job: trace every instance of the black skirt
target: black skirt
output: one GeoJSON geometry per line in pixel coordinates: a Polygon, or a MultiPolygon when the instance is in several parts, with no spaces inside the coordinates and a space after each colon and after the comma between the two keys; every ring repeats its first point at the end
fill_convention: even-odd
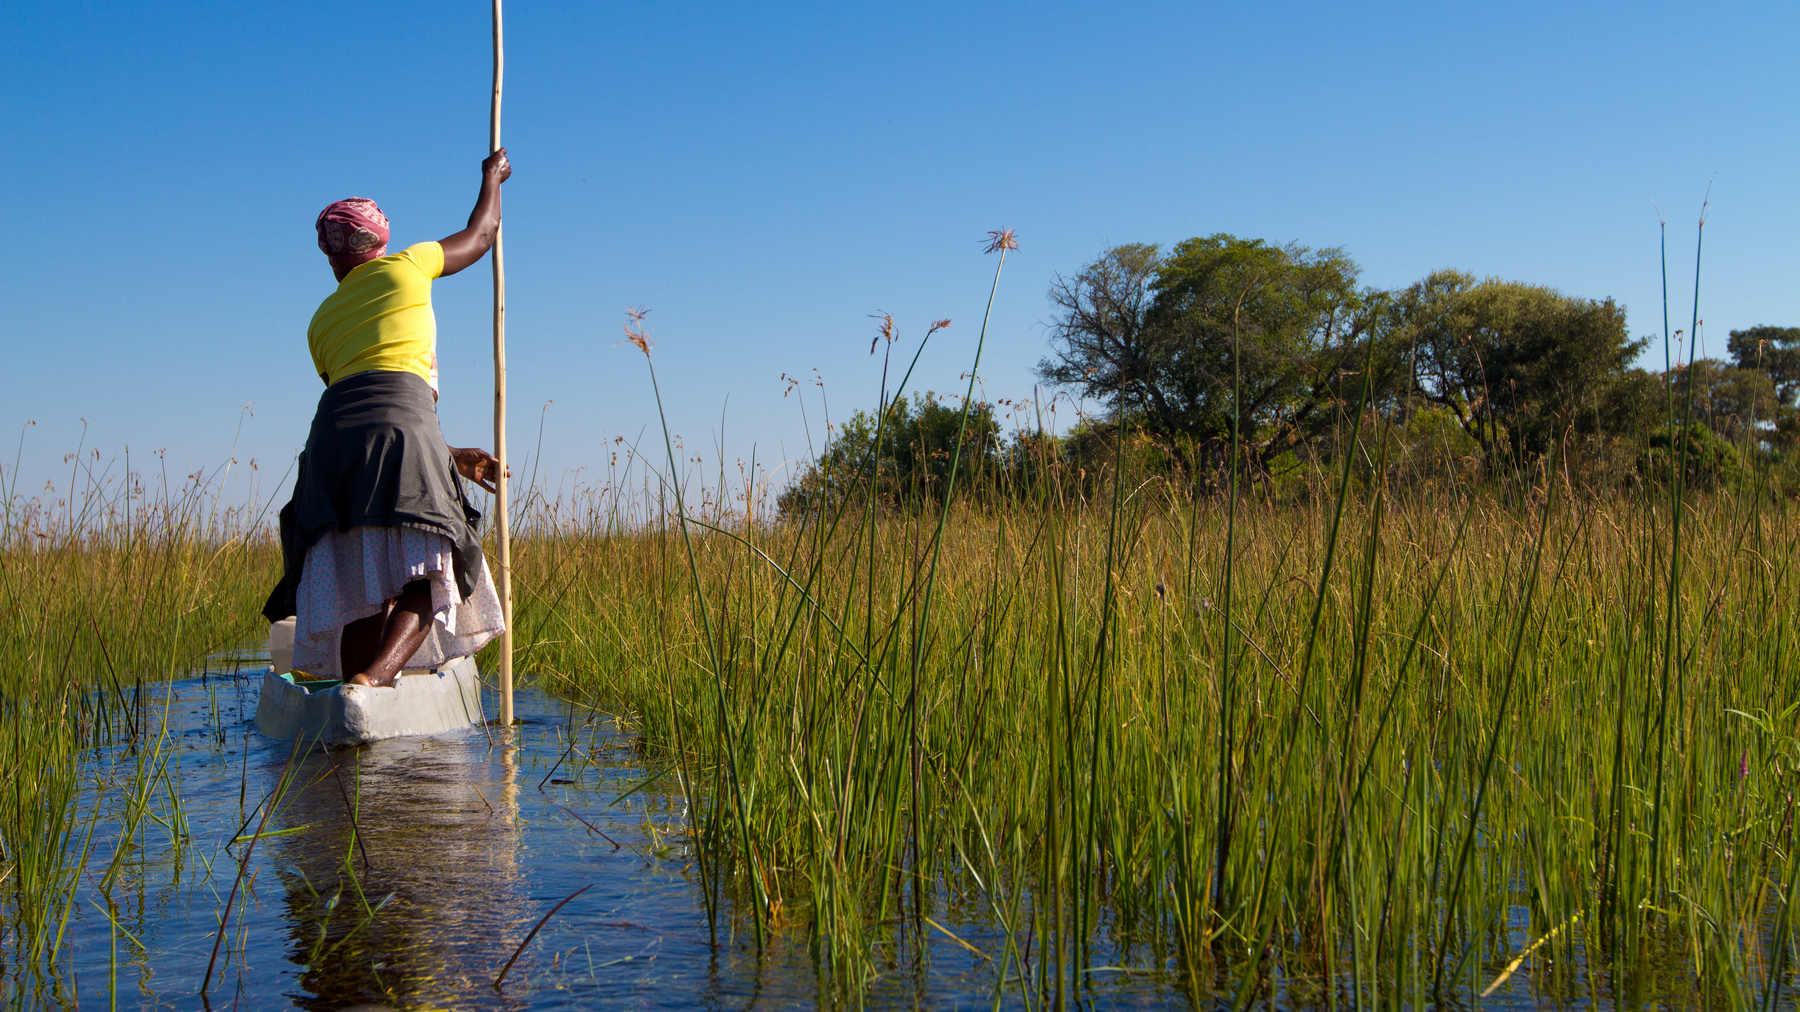
{"type": "Polygon", "coordinates": [[[454,577],[464,599],[473,592],[475,575],[479,572],[481,514],[471,506],[440,429],[431,388],[424,379],[412,373],[380,371],[351,375],[328,388],[321,397],[299,465],[292,499],[278,514],[284,572],[262,611],[271,623],[293,615],[306,552],[329,531],[343,532],[357,526],[410,527],[447,536],[453,544],[454,577]]]}

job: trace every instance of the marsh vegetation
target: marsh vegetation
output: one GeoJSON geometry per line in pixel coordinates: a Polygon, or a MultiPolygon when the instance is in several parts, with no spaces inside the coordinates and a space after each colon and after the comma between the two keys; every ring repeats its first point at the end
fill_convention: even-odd
{"type": "MultiPolygon", "coordinates": [[[[1494,422],[1497,463],[1412,428],[1418,416],[1378,396],[1376,369],[1345,369],[1307,464],[1279,483],[1250,448],[1265,422],[1241,411],[1224,415],[1223,443],[1168,444],[1123,414],[1062,440],[1031,432],[989,457],[973,385],[952,407],[908,405],[908,368],[782,503],[765,486],[689,485],[669,452],[634,456],[609,485],[567,495],[522,482],[515,544],[518,668],[576,710],[614,714],[642,773],[620,795],[655,787],[675,799],[643,852],[690,881],[708,944],[807,966],[823,1005],[916,997],[953,972],[959,1000],[1036,1009],[1095,1002],[1132,979],[1201,1004],[1391,1008],[1470,1003],[1497,992],[1555,1005],[1658,1003],[1698,1007],[1794,1004],[1795,786],[1800,779],[1795,549],[1800,517],[1754,445],[1736,479],[1698,490],[1708,435],[1642,442],[1629,483],[1598,479],[1569,442],[1494,422]],[[922,420],[938,444],[898,443],[888,428],[922,420]]],[[[217,478],[150,495],[116,489],[78,457],[67,499],[30,505],[12,492],[0,554],[0,919],[14,1004],[56,996],[77,897],[105,914],[112,885],[149,836],[188,846],[167,718],[144,688],[257,636],[256,611],[277,559],[256,510],[226,511],[217,478]]],[[[1690,432],[1699,398],[1693,367],[1662,385],[1667,433],[1690,432]]],[[[354,817],[331,852],[354,866],[354,817]]]]}
{"type": "Polygon", "coordinates": [[[520,542],[524,664],[560,690],[632,716],[647,749],[709,800],[696,809],[704,888],[741,931],[804,931],[849,992],[966,920],[992,927],[993,990],[1031,1004],[1080,996],[1098,965],[1180,974],[1195,999],[1274,997],[1278,1004],[1422,1004],[1484,990],[1532,942],[1534,986],[1563,1002],[1654,995],[1731,1006],[1766,997],[1788,963],[1796,709],[1793,548],[1800,521],[1788,507],[1732,498],[1690,500],[1676,593],[1669,593],[1669,519],[1663,502],[1578,496],[1550,471],[1504,494],[1447,487],[1394,492],[1350,478],[1350,494],[1295,507],[1194,501],[1157,482],[1125,487],[1116,501],[1058,497],[1006,510],[955,507],[932,575],[937,517],[905,514],[704,530],[692,539],[715,642],[709,647],[678,534],[537,536],[520,542]]]}

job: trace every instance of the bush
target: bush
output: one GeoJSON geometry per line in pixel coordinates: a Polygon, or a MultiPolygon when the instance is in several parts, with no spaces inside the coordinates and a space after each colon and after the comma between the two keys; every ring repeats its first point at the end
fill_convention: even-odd
{"type": "Polygon", "coordinates": [[[1704,490],[1741,487],[1750,474],[1737,447],[1726,441],[1706,426],[1696,422],[1683,428],[1664,425],[1652,432],[1645,450],[1637,458],[1637,472],[1649,484],[1666,483],[1679,460],[1686,458],[1684,484],[1687,488],[1704,490]]]}

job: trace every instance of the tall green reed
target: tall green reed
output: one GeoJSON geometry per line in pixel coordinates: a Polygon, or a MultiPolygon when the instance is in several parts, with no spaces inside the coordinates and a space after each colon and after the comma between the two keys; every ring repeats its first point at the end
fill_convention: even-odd
{"type": "Polygon", "coordinates": [[[0,948],[13,954],[0,990],[15,996],[63,987],[62,950],[84,873],[108,903],[103,913],[119,931],[112,896],[122,870],[146,844],[145,831],[160,825],[178,851],[186,841],[166,702],[157,706],[143,686],[204,667],[207,657],[256,638],[259,606],[279,559],[262,524],[255,473],[241,483],[233,466],[171,482],[166,473],[147,477],[133,470],[129,456],[109,464],[84,445],[67,457],[68,483],[28,498],[18,490],[19,464],[1,471],[0,620],[0,948]]]}
{"type": "MultiPolygon", "coordinates": [[[[676,656],[705,657],[700,630],[669,583],[660,534],[522,542],[521,568],[532,575],[558,563],[568,588],[527,581],[562,610],[559,641],[532,644],[534,664],[556,685],[632,714],[648,748],[717,755],[719,687],[740,741],[738,773],[755,804],[741,827],[723,790],[704,843],[719,860],[766,869],[772,928],[806,926],[836,973],[855,979],[864,960],[919,937],[894,938],[880,911],[896,875],[925,883],[907,911],[940,922],[964,888],[1016,930],[985,951],[1014,963],[1030,952],[1029,980],[1065,994],[1098,954],[1146,944],[1168,952],[1154,964],[1189,981],[1270,979],[1258,964],[1332,967],[1382,985],[1381,996],[1429,994],[1434,976],[1447,991],[1500,953],[1505,909],[1525,906],[1546,929],[1570,920],[1613,880],[1652,940],[1689,930],[1637,906],[1647,879],[1657,736],[1653,693],[1616,688],[1651,671],[1663,628],[1640,620],[1665,588],[1648,562],[1666,515],[1652,503],[1545,489],[1526,515],[1472,491],[1446,505],[1424,489],[1312,505],[1238,504],[1235,579],[1250,589],[1229,619],[1243,659],[1232,719],[1245,730],[1230,769],[1247,787],[1228,879],[1259,885],[1219,900],[1217,920],[1196,921],[1181,896],[1207,896],[1217,808],[1222,722],[1215,708],[1222,671],[1222,579],[1202,579],[1191,595],[1173,589],[1190,541],[1199,544],[1201,571],[1220,573],[1227,520],[1222,504],[1200,508],[1200,536],[1190,536],[1191,505],[1167,487],[1109,500],[993,512],[952,503],[913,721],[905,644],[937,516],[880,515],[875,628],[864,628],[867,540],[821,540],[818,525],[694,532],[692,564],[715,602],[729,585],[730,614],[713,628],[729,676],[698,694],[700,667],[651,677],[664,638],[676,656]],[[1337,582],[1320,579],[1334,520],[1366,532],[1337,582]],[[747,540],[759,565],[789,573],[750,592],[741,573],[747,540]],[[1096,669],[1103,617],[1109,638],[1105,697],[1096,669]],[[1618,786],[1618,832],[1597,819],[1618,786]],[[910,801],[915,727],[922,803],[910,801]],[[1314,686],[1297,693],[1310,638],[1314,686]]],[[[1780,909],[1756,898],[1763,871],[1731,856],[1782,841],[1791,739],[1719,710],[1688,709],[1686,736],[1669,735],[1670,760],[1700,775],[1669,795],[1663,874],[1684,897],[1715,889],[1738,924],[1780,909]]],[[[1753,715],[1792,688],[1793,621],[1777,604],[1793,576],[1747,552],[1750,527],[1718,523],[1740,507],[1722,498],[1697,500],[1683,590],[1684,641],[1709,644],[1672,675],[1675,690],[1753,715]]],[[[1786,544],[1798,531],[1786,508],[1762,508],[1764,539],[1786,544]]],[[[1701,938],[1706,953],[1733,945],[1723,927],[1701,938]]]]}
{"type": "Polygon", "coordinates": [[[1329,484],[1282,504],[1226,480],[1223,496],[1122,468],[1136,434],[1116,425],[1112,461],[1084,474],[1040,439],[1028,493],[1001,500],[933,493],[877,501],[874,458],[833,479],[842,494],[780,522],[725,489],[698,496],[659,475],[677,504],[666,511],[614,495],[599,519],[552,511],[520,546],[521,620],[552,631],[522,644],[549,684],[632,715],[646,748],[685,768],[730,772],[692,790],[710,900],[726,918],[760,919],[769,939],[802,932],[836,994],[852,1002],[899,965],[928,973],[934,951],[983,953],[994,1000],[1062,1007],[1084,1000],[1113,965],[1158,977],[1196,1000],[1401,1008],[1509,987],[1610,1001],[1675,989],[1699,1005],[1770,995],[1788,962],[1787,900],[1793,873],[1789,784],[1800,771],[1800,743],[1768,704],[1795,691],[1789,552],[1800,527],[1783,501],[1587,488],[1553,461],[1483,485],[1462,477],[1393,484],[1385,457],[1395,419],[1371,406],[1366,371],[1329,484]],[[1673,517],[1684,513],[1679,568],[1669,568],[1673,517]]]}

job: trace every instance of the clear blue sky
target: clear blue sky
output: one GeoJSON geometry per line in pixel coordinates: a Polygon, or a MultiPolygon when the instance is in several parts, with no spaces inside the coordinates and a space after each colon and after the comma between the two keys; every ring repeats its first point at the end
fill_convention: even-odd
{"type": "MultiPolygon", "coordinates": [[[[921,366],[924,385],[948,391],[968,367],[994,261],[980,252],[987,229],[1017,229],[981,372],[989,398],[1028,397],[1044,344],[1048,281],[1120,241],[1167,242],[1219,232],[1348,249],[1371,285],[1402,286],[1441,266],[1526,280],[1627,304],[1634,334],[1661,332],[1654,198],[1669,217],[1675,317],[1686,324],[1698,203],[1715,175],[1701,303],[1707,349],[1722,354],[1727,329],[1763,323],[1800,326],[1796,270],[1800,6],[1734,3],[629,5],[513,1],[508,12],[505,138],[517,169],[505,192],[514,460],[531,450],[544,402],[546,468],[604,465],[603,440],[656,424],[642,357],[617,342],[626,305],[649,305],[672,424],[708,462],[724,412],[727,456],[800,457],[808,437],[779,376],[822,373],[835,417],[875,400],[872,312],[892,311],[910,347],[931,317],[955,319],[921,366]]],[[[393,219],[395,247],[452,233],[468,215],[487,138],[488,5],[40,3],[0,6],[7,225],[0,248],[5,442],[24,425],[27,486],[56,470],[82,433],[106,455],[166,449],[172,474],[221,464],[228,456],[242,405],[255,403],[237,452],[279,472],[302,443],[320,387],[306,356],[305,325],[334,282],[313,243],[313,216],[330,199],[372,196],[393,219]]],[[[437,284],[444,429],[453,445],[490,442],[489,274],[483,266],[437,284]]],[[[819,390],[808,389],[816,440],[819,390]]]]}

